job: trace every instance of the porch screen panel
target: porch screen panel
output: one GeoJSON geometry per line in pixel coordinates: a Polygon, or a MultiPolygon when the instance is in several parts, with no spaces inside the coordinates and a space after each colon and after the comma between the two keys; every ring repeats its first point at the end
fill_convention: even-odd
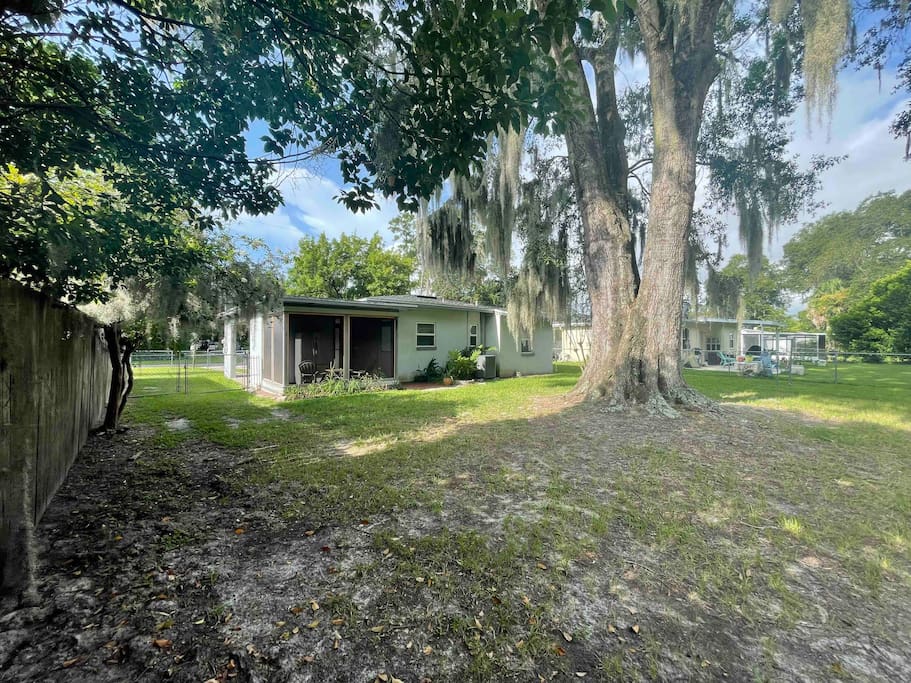
{"type": "Polygon", "coordinates": [[[272,336],[275,319],[268,317],[264,317],[263,334],[262,357],[262,373],[264,379],[273,380],[272,371],[273,345],[272,342],[272,336]]]}
{"type": "Polygon", "coordinates": [[[285,385],[284,370],[284,319],[282,315],[273,319],[272,334],[272,380],[285,385]]]}
{"type": "Polygon", "coordinates": [[[352,371],[366,372],[381,377],[394,377],[394,364],[395,336],[394,319],[363,317],[351,317],[351,345],[350,362],[352,371]]]}

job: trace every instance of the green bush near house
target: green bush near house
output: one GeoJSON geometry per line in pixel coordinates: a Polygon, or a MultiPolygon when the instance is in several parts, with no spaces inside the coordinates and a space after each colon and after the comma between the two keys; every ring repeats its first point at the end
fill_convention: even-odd
{"type": "Polygon", "coordinates": [[[285,396],[294,399],[330,396],[337,396],[361,393],[382,391],[391,387],[380,378],[373,375],[368,375],[363,377],[347,379],[339,378],[331,378],[318,382],[288,386],[285,390],[285,396]]]}
{"type": "Polygon", "coordinates": [[[482,345],[473,347],[469,346],[459,350],[454,350],[449,352],[449,358],[445,370],[445,374],[459,380],[465,380],[474,379],[476,375],[478,358],[483,354],[495,350],[493,347],[486,347],[482,345]]]}

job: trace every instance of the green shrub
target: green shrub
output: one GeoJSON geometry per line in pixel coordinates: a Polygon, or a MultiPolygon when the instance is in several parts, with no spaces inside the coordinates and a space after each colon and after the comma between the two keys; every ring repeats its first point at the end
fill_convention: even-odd
{"type": "Polygon", "coordinates": [[[466,347],[460,350],[454,350],[449,352],[449,359],[446,366],[445,374],[459,380],[475,379],[477,368],[477,362],[480,355],[486,352],[496,350],[492,347],[487,347],[480,345],[473,347],[466,347]]]}
{"type": "Polygon", "coordinates": [[[419,368],[415,373],[414,380],[419,382],[426,381],[432,382],[441,380],[445,372],[436,359],[437,358],[432,358],[425,368],[419,368]]]}
{"type": "Polygon", "coordinates": [[[329,378],[316,382],[290,386],[285,388],[285,395],[290,398],[306,398],[324,396],[336,396],[360,393],[381,391],[391,387],[379,377],[374,375],[367,375],[363,377],[347,379],[339,378],[329,378]]]}
{"type": "Polygon", "coordinates": [[[460,351],[454,350],[449,352],[449,359],[446,366],[446,372],[445,374],[459,380],[466,380],[475,378],[476,364],[476,360],[474,361],[469,357],[462,356],[460,351]]]}

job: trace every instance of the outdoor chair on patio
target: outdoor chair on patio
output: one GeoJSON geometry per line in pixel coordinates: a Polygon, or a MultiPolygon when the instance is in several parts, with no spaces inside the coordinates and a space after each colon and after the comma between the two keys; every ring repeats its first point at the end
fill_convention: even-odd
{"type": "Polygon", "coordinates": [[[720,360],[720,365],[724,367],[725,366],[736,366],[736,360],[734,357],[725,355],[722,351],[717,351],[718,356],[720,360]]]}
{"type": "Polygon", "coordinates": [[[763,351],[759,357],[760,368],[759,373],[760,376],[768,376],[770,377],[778,373],[778,363],[772,360],[771,354],[767,351],[763,351]]]}
{"type": "Polygon", "coordinates": [[[314,383],[317,381],[317,372],[315,363],[312,361],[306,360],[299,363],[299,368],[301,379],[300,378],[301,384],[314,383]]]}

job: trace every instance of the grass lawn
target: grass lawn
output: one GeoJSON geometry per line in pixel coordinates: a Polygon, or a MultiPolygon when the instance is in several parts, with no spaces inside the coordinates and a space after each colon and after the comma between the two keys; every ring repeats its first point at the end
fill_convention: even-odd
{"type": "MultiPolygon", "coordinates": [[[[236,465],[214,504],[231,510],[242,536],[207,530],[178,537],[170,546],[232,543],[238,558],[247,550],[251,563],[217,561],[217,594],[235,621],[216,624],[221,637],[235,628],[258,653],[274,648],[259,673],[293,668],[312,680],[372,680],[381,673],[407,680],[540,680],[578,678],[597,680],[670,678],[743,680],[907,678],[911,671],[911,466],[911,366],[839,366],[839,384],[831,384],[832,368],[810,368],[803,378],[744,378],[719,372],[687,371],[692,386],[723,402],[719,414],[686,414],[675,420],[638,413],[613,413],[564,399],[580,370],[561,363],[558,374],[476,384],[438,391],[399,391],[278,403],[237,391],[202,393],[232,386],[214,373],[195,376],[194,393],[140,397],[129,406],[128,423],[150,426],[154,457],[172,467],[175,480],[190,476],[187,454],[204,443],[236,465]],[[292,631],[288,607],[321,602],[326,618],[305,611],[292,631]],[[238,513],[235,498],[249,501],[238,513]]],[[[137,393],[166,381],[150,367],[138,378],[137,393]]]]}

